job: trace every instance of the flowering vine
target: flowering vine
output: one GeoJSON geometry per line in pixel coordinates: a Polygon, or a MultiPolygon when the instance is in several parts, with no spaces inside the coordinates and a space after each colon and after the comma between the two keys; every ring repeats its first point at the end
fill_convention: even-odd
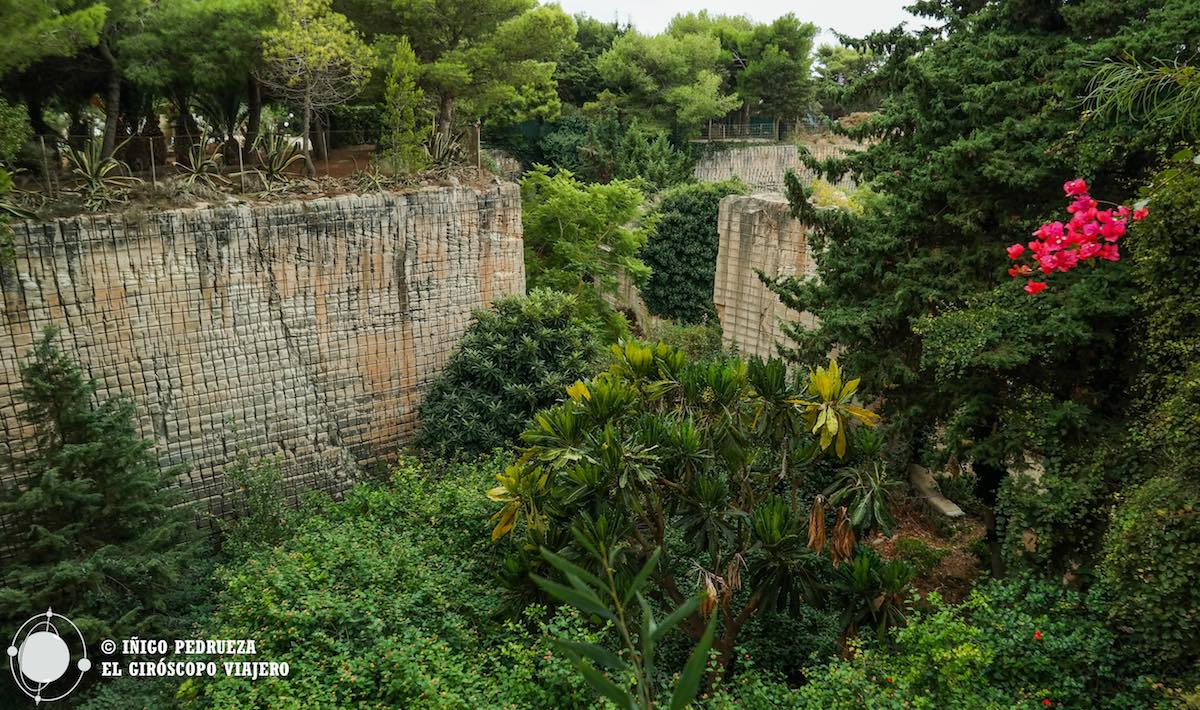
{"type": "Polygon", "coordinates": [[[1064,183],[1064,193],[1072,200],[1066,211],[1072,216],[1065,224],[1059,221],[1045,223],[1032,234],[1036,238],[1026,245],[1014,244],[1007,248],[1008,257],[1017,263],[1027,257],[1030,263],[1018,263],[1007,271],[1014,278],[1029,278],[1023,290],[1034,296],[1047,288],[1047,283],[1031,278],[1038,269],[1044,276],[1056,272],[1068,272],[1084,263],[1097,260],[1120,261],[1120,252],[1118,241],[1125,235],[1129,218],[1139,221],[1149,215],[1146,208],[1132,209],[1123,205],[1110,209],[1100,209],[1100,204],[1089,195],[1089,188],[1084,180],[1076,179],[1064,183]]]}

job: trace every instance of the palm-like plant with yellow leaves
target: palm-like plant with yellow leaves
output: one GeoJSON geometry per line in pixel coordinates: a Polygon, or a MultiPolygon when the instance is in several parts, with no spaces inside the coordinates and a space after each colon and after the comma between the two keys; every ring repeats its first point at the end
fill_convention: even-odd
{"type": "MultiPolygon", "coordinates": [[[[628,342],[615,347],[609,370],[564,388],[566,399],[537,414],[521,436],[526,448],[518,461],[499,475],[488,496],[501,506],[494,516],[492,538],[517,537],[520,556],[543,547],[603,580],[607,574],[631,578],[653,554],[665,557],[646,589],[648,596],[664,607],[678,607],[695,591],[705,595],[704,610],[719,610],[723,622],[713,645],[721,667],[733,657],[739,630],[758,611],[810,602],[820,593],[814,585],[825,559],[823,542],[811,550],[800,532],[809,511],[802,510],[796,492],[820,453],[847,455],[847,430],[858,424],[875,425],[877,415],[853,403],[859,380],[845,381],[836,361],[799,377],[781,361],[689,362],[684,354],[668,346],[628,342]],[[597,567],[561,534],[587,520],[607,520],[605,543],[624,552],[618,569],[597,567]],[[677,575],[689,565],[666,558],[674,540],[685,540],[696,585],[677,575]]],[[[698,643],[705,632],[705,615],[691,615],[680,626],[698,643]]],[[[837,551],[847,557],[853,552],[854,540],[847,525],[837,551]]],[[[619,685],[627,680],[617,674],[606,679],[619,685]]]]}
{"type": "Polygon", "coordinates": [[[838,458],[844,458],[847,451],[847,430],[852,419],[856,420],[867,426],[874,426],[880,417],[869,409],[853,404],[853,399],[860,382],[858,378],[844,382],[843,374],[835,358],[827,367],[819,367],[810,374],[807,390],[808,398],[796,398],[792,403],[804,408],[806,421],[812,433],[819,437],[818,442],[822,451],[827,451],[832,444],[838,458]]]}

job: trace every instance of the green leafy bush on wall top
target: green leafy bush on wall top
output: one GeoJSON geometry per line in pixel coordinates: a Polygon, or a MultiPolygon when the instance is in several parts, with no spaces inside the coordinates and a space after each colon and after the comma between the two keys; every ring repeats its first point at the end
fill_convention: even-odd
{"type": "Polygon", "coordinates": [[[526,297],[508,297],[495,302],[492,309],[479,311],[444,370],[435,381],[420,407],[421,426],[416,445],[441,455],[480,454],[514,443],[532,414],[564,398],[566,386],[589,373],[600,352],[595,333],[581,315],[577,298],[548,290],[535,290],[526,297]]]}
{"type": "Polygon", "coordinates": [[[745,194],[747,188],[737,180],[724,182],[680,186],[666,193],[659,208],[660,217],[656,231],[641,252],[641,257],[651,269],[651,276],[642,289],[642,295],[652,314],[688,324],[698,323],[714,318],[713,291],[719,243],[718,222],[719,202],[730,194],[745,194]]]}

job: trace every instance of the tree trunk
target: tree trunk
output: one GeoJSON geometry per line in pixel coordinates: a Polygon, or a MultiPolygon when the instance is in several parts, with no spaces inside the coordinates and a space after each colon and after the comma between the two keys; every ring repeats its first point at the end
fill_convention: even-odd
{"type": "Polygon", "coordinates": [[[992,574],[996,579],[1006,576],[1006,567],[1003,557],[1003,552],[998,532],[994,511],[998,503],[998,494],[1001,484],[1008,472],[1004,469],[994,465],[976,462],[973,466],[976,475],[975,490],[976,495],[984,505],[984,521],[986,528],[986,540],[989,548],[992,574]]]}
{"type": "Polygon", "coordinates": [[[451,134],[451,125],[453,117],[453,97],[444,94],[440,97],[438,117],[437,120],[439,134],[444,138],[448,139],[451,134]]]}
{"type": "Polygon", "coordinates": [[[191,166],[191,150],[196,141],[197,128],[190,114],[190,96],[177,90],[175,90],[174,101],[176,105],[176,116],[174,132],[174,157],[176,165],[185,166],[191,166]]]}
{"type": "Polygon", "coordinates": [[[326,124],[325,119],[320,112],[314,112],[314,119],[313,124],[315,155],[317,159],[328,160],[328,146],[326,142],[326,124]]]}
{"type": "Polygon", "coordinates": [[[261,123],[262,103],[262,97],[261,88],[257,80],[251,74],[247,81],[247,121],[244,139],[244,148],[247,153],[253,150],[258,137],[261,123]]]}
{"type": "Polygon", "coordinates": [[[106,39],[102,39],[98,46],[101,56],[109,65],[105,103],[105,127],[102,142],[102,156],[107,157],[111,156],[115,150],[120,110],[121,86],[121,77],[118,65],[108,46],[106,39]]]}
{"type": "Polygon", "coordinates": [[[35,135],[40,136],[49,136],[54,132],[45,121],[43,99],[41,93],[35,91],[28,95],[26,101],[26,108],[31,127],[35,135]]]}
{"type": "Polygon", "coordinates": [[[309,138],[310,136],[312,112],[311,94],[306,90],[303,105],[303,115],[301,136],[304,160],[305,160],[307,174],[310,179],[316,179],[316,171],[312,158],[309,138]]]}

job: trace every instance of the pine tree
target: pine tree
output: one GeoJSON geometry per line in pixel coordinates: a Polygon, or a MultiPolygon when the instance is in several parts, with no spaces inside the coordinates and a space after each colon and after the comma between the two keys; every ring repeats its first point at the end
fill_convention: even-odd
{"type": "Polygon", "coordinates": [[[0,488],[0,517],[11,532],[4,542],[11,545],[0,581],[0,617],[6,628],[50,607],[72,618],[88,640],[153,630],[157,616],[166,610],[166,600],[192,553],[189,516],[172,481],[177,471],[161,469],[148,441],[137,435],[132,402],[122,397],[98,401],[97,386],[69,356],[56,347],[56,331],[48,328],[21,369],[24,386],[19,395],[27,407],[20,416],[34,429],[34,452],[17,459],[15,469],[24,475],[19,484],[0,488]]]}
{"type": "Polygon", "coordinates": [[[383,118],[383,148],[384,164],[395,173],[409,173],[418,172],[428,167],[429,159],[424,146],[430,130],[430,126],[418,120],[424,101],[424,93],[417,84],[416,77],[421,67],[407,37],[402,37],[397,44],[387,77],[383,118]]]}

